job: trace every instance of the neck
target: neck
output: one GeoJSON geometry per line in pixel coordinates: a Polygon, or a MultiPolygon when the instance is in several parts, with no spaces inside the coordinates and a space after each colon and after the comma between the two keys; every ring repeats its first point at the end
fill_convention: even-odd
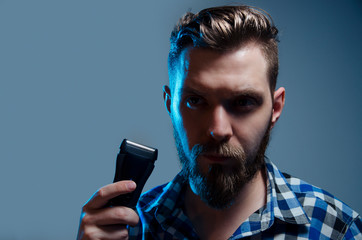
{"type": "Polygon", "coordinates": [[[206,203],[202,201],[198,195],[192,191],[190,185],[186,191],[185,202],[186,215],[188,216],[201,239],[228,239],[245,220],[252,214],[266,204],[266,180],[265,171],[259,170],[253,179],[243,187],[233,203],[230,207],[220,210],[209,207],[206,203]]]}

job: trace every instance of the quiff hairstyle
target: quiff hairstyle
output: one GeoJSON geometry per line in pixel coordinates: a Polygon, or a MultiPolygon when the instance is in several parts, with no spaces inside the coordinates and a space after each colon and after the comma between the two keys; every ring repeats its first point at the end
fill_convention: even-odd
{"type": "Polygon", "coordinates": [[[255,42],[260,46],[268,65],[267,73],[269,80],[271,93],[275,90],[278,72],[278,41],[277,36],[278,30],[274,25],[273,21],[268,13],[260,9],[247,6],[223,6],[205,9],[195,14],[188,12],[179,20],[171,34],[170,41],[171,45],[168,60],[169,75],[171,87],[173,90],[173,76],[177,70],[179,58],[182,50],[190,46],[198,48],[206,48],[224,52],[235,50],[245,44],[251,42],[255,42]]]}

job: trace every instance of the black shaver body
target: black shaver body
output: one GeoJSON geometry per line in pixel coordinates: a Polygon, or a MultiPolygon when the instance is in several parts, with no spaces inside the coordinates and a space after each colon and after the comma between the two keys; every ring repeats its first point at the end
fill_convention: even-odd
{"type": "Polygon", "coordinates": [[[120,195],[110,200],[110,206],[124,206],[132,208],[136,207],[138,200],[142,192],[142,190],[146,182],[153,170],[155,161],[156,161],[158,153],[157,149],[152,148],[124,139],[120,147],[120,151],[117,156],[116,165],[115,177],[113,182],[117,182],[123,180],[133,180],[137,185],[136,189],[131,193],[120,195]]]}

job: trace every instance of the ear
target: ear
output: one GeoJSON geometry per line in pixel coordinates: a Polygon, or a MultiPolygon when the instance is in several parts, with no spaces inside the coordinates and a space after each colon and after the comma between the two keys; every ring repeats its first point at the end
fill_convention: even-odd
{"type": "Polygon", "coordinates": [[[164,85],[163,88],[163,97],[165,106],[167,111],[170,116],[171,113],[171,92],[170,88],[166,85],[164,85]]]}
{"type": "Polygon", "coordinates": [[[274,92],[274,102],[273,107],[272,122],[272,126],[273,128],[275,124],[279,118],[282,112],[285,102],[285,89],[282,87],[280,88],[274,92]]]}

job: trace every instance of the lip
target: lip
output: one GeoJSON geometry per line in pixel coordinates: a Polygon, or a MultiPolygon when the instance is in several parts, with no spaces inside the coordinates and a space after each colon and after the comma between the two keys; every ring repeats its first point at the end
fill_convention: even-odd
{"type": "Polygon", "coordinates": [[[221,155],[207,154],[203,154],[202,157],[207,159],[208,161],[213,162],[221,163],[226,162],[230,159],[230,157],[221,155]]]}

